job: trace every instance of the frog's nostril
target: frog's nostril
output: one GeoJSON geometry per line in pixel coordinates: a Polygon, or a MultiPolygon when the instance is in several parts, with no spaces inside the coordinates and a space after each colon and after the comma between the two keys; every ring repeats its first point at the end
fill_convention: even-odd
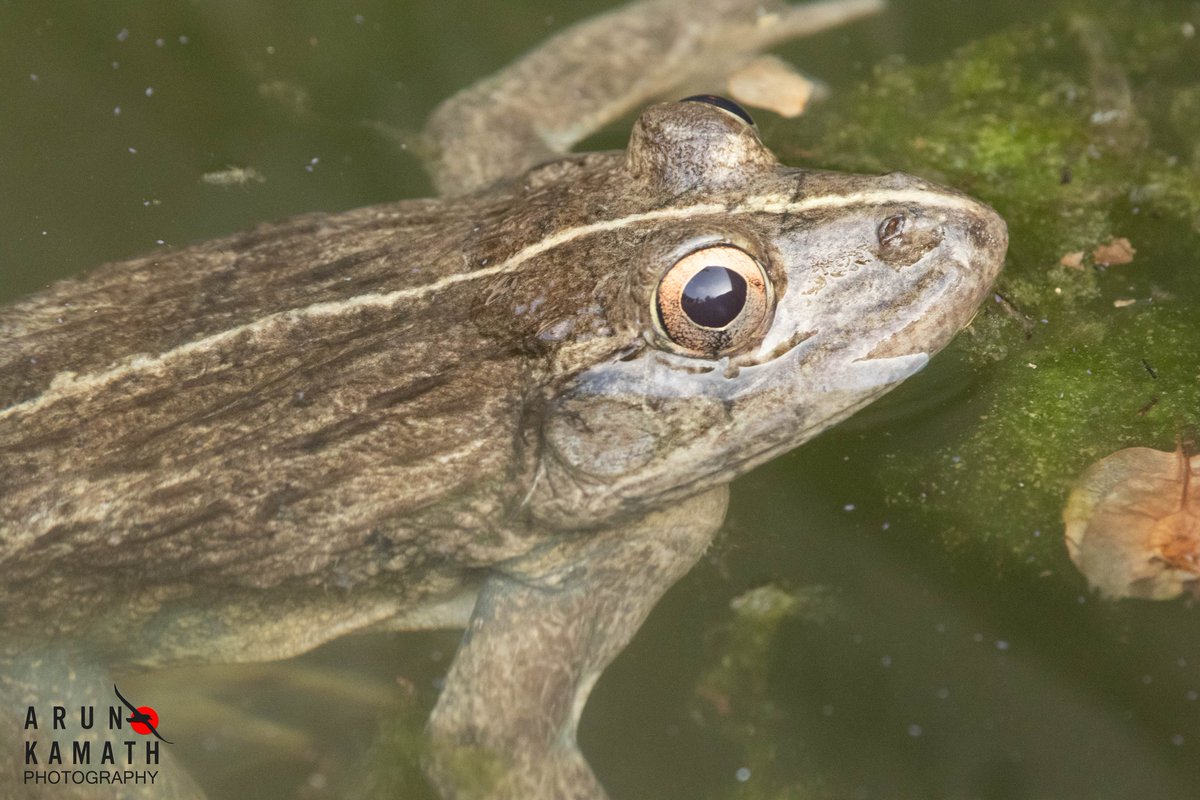
{"type": "Polygon", "coordinates": [[[902,214],[896,214],[884,220],[880,225],[877,232],[877,236],[881,245],[888,245],[893,243],[902,236],[907,226],[907,218],[902,214]]]}
{"type": "Polygon", "coordinates": [[[894,267],[905,267],[913,265],[941,243],[945,235],[945,229],[940,220],[922,215],[897,213],[886,218],[878,225],[876,233],[879,244],[877,252],[882,261],[894,267]]]}

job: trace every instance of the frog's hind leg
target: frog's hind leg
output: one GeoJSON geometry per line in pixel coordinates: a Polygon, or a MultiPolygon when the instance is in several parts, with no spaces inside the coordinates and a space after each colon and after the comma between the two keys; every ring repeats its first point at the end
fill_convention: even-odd
{"type": "Polygon", "coordinates": [[[723,486],[621,527],[589,533],[535,552],[488,578],[429,725],[433,741],[426,771],[446,798],[497,800],[600,800],[607,796],[576,746],[576,727],[586,699],[601,672],[626,645],[661,595],[699,559],[723,519],[728,491],[723,486]]]}
{"type": "MultiPolygon", "coordinates": [[[[564,155],[578,142],[637,107],[655,99],[719,90],[726,78],[755,59],[764,50],[786,40],[819,32],[881,11],[885,0],[821,0],[794,5],[778,0],[640,0],[568,27],[498,72],[455,94],[435,109],[426,126],[420,150],[439,195],[462,194],[517,175],[542,162],[564,155]]],[[[766,78],[789,87],[795,80],[776,64],[766,78]]]]}

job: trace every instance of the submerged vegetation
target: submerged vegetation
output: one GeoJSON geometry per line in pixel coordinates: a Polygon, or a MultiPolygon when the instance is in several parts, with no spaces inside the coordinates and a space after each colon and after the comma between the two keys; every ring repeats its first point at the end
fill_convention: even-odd
{"type": "Polygon", "coordinates": [[[992,204],[1010,223],[1010,256],[989,303],[944,356],[969,375],[971,419],[965,419],[937,449],[910,448],[887,469],[888,500],[897,508],[923,508],[935,516],[952,509],[955,522],[932,526],[947,546],[986,547],[1024,559],[1033,547],[1037,570],[1062,556],[1059,536],[1029,537],[1030,530],[1055,530],[1067,487],[1090,462],[1121,447],[1139,445],[1171,450],[1177,436],[1193,437],[1200,415],[1200,151],[1200,38],[1183,8],[1137,3],[1102,4],[1079,7],[969,45],[943,63],[917,67],[885,62],[865,85],[830,102],[799,126],[791,157],[839,170],[908,170],[958,187],[992,204]]]}

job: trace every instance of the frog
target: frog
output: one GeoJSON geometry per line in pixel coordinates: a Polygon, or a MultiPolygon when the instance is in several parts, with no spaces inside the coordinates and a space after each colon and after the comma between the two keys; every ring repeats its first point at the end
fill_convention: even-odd
{"type": "MultiPolygon", "coordinates": [[[[265,223],[241,233],[101,266],[0,309],[0,696],[6,713],[111,701],[110,669],[283,660],[350,633],[458,628],[465,631],[429,720],[425,773],[443,798],[603,800],[608,795],[575,741],[590,690],[663,596],[706,552],[724,521],[732,481],[847,418],[918,371],[970,321],[1005,260],[1006,223],[986,204],[913,175],[850,175],[781,164],[742,105],[710,93],[653,103],[660,94],[745,63],[776,42],[878,11],[874,0],[839,0],[799,6],[737,0],[647,1],[580,23],[435,110],[424,133],[436,196],[265,223]],[[624,151],[570,153],[590,130],[642,105],[624,151]]],[[[144,796],[202,797],[202,789],[176,764],[144,796]]]]}

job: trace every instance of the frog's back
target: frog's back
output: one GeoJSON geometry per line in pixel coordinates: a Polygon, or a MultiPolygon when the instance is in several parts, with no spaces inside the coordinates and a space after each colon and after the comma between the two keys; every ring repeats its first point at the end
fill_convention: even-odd
{"type": "Polygon", "coordinates": [[[482,282],[463,281],[465,245],[497,210],[477,202],[420,201],[289,220],[229,238],[100,268],[85,277],[63,282],[0,312],[0,567],[0,601],[7,627],[108,638],[96,619],[110,618],[166,635],[194,610],[189,625],[232,630],[251,617],[276,619],[332,588],[381,598],[360,605],[381,618],[454,586],[489,545],[462,533],[497,514],[495,496],[480,490],[511,472],[525,367],[504,341],[481,335],[472,321],[482,282]]]}

